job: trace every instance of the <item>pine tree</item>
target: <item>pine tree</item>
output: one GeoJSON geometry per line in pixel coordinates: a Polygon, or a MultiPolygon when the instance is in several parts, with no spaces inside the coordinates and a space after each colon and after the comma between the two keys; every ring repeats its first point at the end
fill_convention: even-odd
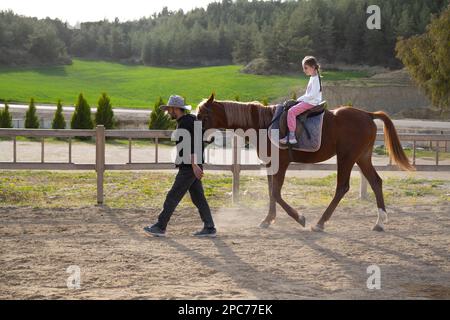
{"type": "Polygon", "coordinates": [[[31,98],[28,110],[27,109],[25,120],[25,128],[39,128],[40,125],[39,120],[36,114],[36,109],[35,105],[34,98],[31,98]]]}
{"type": "Polygon", "coordinates": [[[96,125],[104,125],[106,130],[107,129],[112,129],[114,126],[114,115],[111,103],[109,98],[106,93],[102,93],[101,97],[99,98],[98,103],[97,111],[95,117],[95,121],[96,125]]]}
{"type": "Polygon", "coordinates": [[[75,110],[72,116],[71,121],[71,128],[74,129],[93,129],[93,122],[91,118],[91,112],[90,107],[87,102],[82,93],[80,93],[78,97],[78,100],[76,105],[75,106],[75,110]]]}
{"type": "Polygon", "coordinates": [[[160,109],[160,106],[165,104],[161,97],[159,97],[158,101],[155,103],[152,111],[150,115],[149,129],[158,130],[165,130],[170,129],[175,127],[175,123],[170,118],[164,111],[160,109]]]}
{"type": "Polygon", "coordinates": [[[12,116],[9,111],[9,107],[7,103],[5,101],[5,106],[3,111],[0,110],[0,128],[12,128],[12,116]]]}
{"type": "Polygon", "coordinates": [[[58,100],[57,107],[52,123],[52,129],[65,129],[66,127],[66,122],[64,117],[63,112],[61,101],[62,100],[58,100]]]}

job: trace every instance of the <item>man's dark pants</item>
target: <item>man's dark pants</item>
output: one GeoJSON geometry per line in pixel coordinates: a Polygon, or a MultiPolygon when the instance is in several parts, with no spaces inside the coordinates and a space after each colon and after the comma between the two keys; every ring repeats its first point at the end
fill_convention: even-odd
{"type": "Polygon", "coordinates": [[[175,209],[187,191],[189,191],[192,201],[198,209],[205,228],[214,228],[214,224],[209,206],[205,197],[202,182],[195,177],[192,167],[193,166],[187,165],[179,167],[179,170],[172,187],[168,193],[164,202],[163,209],[158,218],[157,226],[164,230],[165,230],[170,219],[175,209]]]}

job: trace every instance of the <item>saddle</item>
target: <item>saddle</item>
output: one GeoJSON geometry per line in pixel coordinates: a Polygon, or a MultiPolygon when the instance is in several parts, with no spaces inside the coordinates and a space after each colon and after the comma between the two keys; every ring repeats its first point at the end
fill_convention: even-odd
{"type": "MultiPolygon", "coordinates": [[[[311,139],[311,135],[306,126],[305,127],[305,123],[308,118],[313,117],[319,115],[325,111],[326,107],[326,101],[322,101],[321,103],[306,111],[300,114],[296,117],[297,123],[295,135],[297,140],[299,140],[302,134],[302,132],[304,129],[309,141],[311,139]]],[[[291,107],[299,103],[298,101],[294,100],[289,100],[284,102],[283,106],[284,110],[280,115],[279,128],[279,136],[284,137],[288,134],[287,117],[288,111],[291,107]]]]}

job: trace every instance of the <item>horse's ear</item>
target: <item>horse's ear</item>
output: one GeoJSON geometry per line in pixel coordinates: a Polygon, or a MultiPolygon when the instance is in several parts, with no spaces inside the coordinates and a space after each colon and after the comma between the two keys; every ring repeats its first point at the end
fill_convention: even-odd
{"type": "Polygon", "coordinates": [[[214,100],[215,96],[214,95],[214,91],[209,98],[207,102],[208,103],[212,103],[214,100]]]}

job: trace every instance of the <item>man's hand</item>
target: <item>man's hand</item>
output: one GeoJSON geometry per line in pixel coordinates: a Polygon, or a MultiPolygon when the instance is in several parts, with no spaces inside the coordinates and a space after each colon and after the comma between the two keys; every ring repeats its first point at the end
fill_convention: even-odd
{"type": "Polygon", "coordinates": [[[202,169],[201,169],[199,165],[195,164],[192,164],[193,171],[195,176],[196,176],[197,179],[201,180],[204,174],[202,169]]]}

